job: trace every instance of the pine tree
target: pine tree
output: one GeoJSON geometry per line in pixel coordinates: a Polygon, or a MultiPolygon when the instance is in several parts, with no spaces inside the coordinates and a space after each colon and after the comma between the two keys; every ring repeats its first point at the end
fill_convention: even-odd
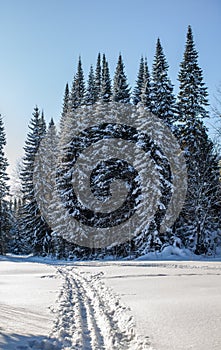
{"type": "Polygon", "coordinates": [[[197,60],[198,54],[195,48],[191,27],[188,27],[186,45],[183,60],[180,65],[179,79],[180,83],[180,90],[178,96],[178,114],[177,119],[178,123],[177,132],[177,136],[184,151],[186,159],[188,174],[188,188],[185,205],[175,226],[177,230],[187,245],[197,254],[206,253],[212,249],[220,223],[220,190],[219,177],[218,160],[215,154],[213,145],[208,137],[207,130],[201,119],[208,117],[208,111],[204,108],[208,105],[207,98],[207,90],[203,82],[202,70],[199,68],[197,60]]]}
{"type": "Polygon", "coordinates": [[[43,245],[44,239],[47,234],[50,230],[46,222],[42,216],[40,211],[35,197],[35,193],[33,180],[33,176],[35,165],[35,158],[39,148],[41,142],[45,134],[45,127],[46,127],[43,114],[40,116],[39,108],[35,107],[32,118],[29,125],[30,132],[28,134],[24,149],[25,151],[25,155],[23,161],[23,168],[21,172],[21,177],[23,196],[24,203],[22,217],[22,221],[20,226],[23,232],[23,239],[27,247],[29,247],[29,251],[32,251],[36,254],[44,254],[43,245]]]}
{"type": "Polygon", "coordinates": [[[168,66],[159,38],[158,38],[156,46],[156,51],[153,64],[152,73],[151,94],[151,98],[152,104],[151,111],[158,117],[164,121],[167,125],[171,125],[174,118],[174,111],[175,113],[174,107],[175,99],[173,93],[173,87],[168,76],[168,66]]]}
{"type": "Polygon", "coordinates": [[[46,124],[44,116],[44,111],[42,110],[41,114],[40,123],[40,127],[42,131],[42,134],[45,134],[46,130],[46,124]]]}
{"type": "Polygon", "coordinates": [[[138,74],[137,78],[136,85],[133,92],[133,102],[135,105],[141,102],[141,95],[143,90],[144,84],[144,62],[143,55],[140,60],[140,62],[138,74]]]}
{"type": "Polygon", "coordinates": [[[102,79],[101,70],[101,56],[99,52],[97,59],[95,74],[95,82],[96,96],[96,100],[97,102],[99,98],[101,93],[101,83],[102,79]]]}
{"type": "MultiPolygon", "coordinates": [[[[69,257],[68,245],[61,235],[64,233],[64,229],[65,215],[58,191],[56,178],[59,167],[59,151],[58,153],[59,142],[55,125],[53,119],[50,120],[47,132],[39,147],[37,158],[37,165],[34,172],[35,186],[35,193],[38,200],[39,206],[43,215],[47,220],[48,223],[51,228],[51,232],[48,232],[44,239],[43,246],[45,253],[50,253],[60,259],[69,257]]],[[[65,123],[67,122],[67,118],[65,118],[65,123]]]]}
{"type": "MultiPolygon", "coordinates": [[[[55,199],[57,199],[56,194],[56,176],[57,168],[58,146],[58,141],[56,129],[53,119],[51,119],[48,128],[47,132],[42,140],[35,158],[35,167],[33,175],[34,183],[35,195],[41,214],[47,222],[52,229],[54,228],[56,219],[56,214],[59,209],[55,199]]],[[[43,250],[46,254],[50,253],[54,253],[55,248],[52,243],[53,239],[50,230],[46,232],[42,245],[43,250]]]]}
{"type": "Polygon", "coordinates": [[[63,105],[61,117],[60,122],[60,128],[61,132],[62,132],[65,122],[66,117],[68,112],[69,104],[69,86],[67,82],[65,89],[64,97],[63,101],[63,105]]]}
{"type": "Polygon", "coordinates": [[[140,97],[141,101],[143,105],[147,110],[151,111],[151,100],[150,96],[151,92],[150,77],[149,71],[147,63],[147,59],[145,57],[144,63],[143,80],[143,84],[140,97]]]}
{"type": "Polygon", "coordinates": [[[84,101],[85,93],[85,88],[84,75],[82,66],[81,57],[79,57],[78,66],[77,71],[74,77],[71,91],[70,98],[70,107],[71,111],[75,111],[74,110],[82,105],[83,105],[84,101]]]}
{"type": "Polygon", "coordinates": [[[121,54],[120,53],[118,60],[117,66],[115,71],[113,87],[113,96],[112,98],[114,102],[118,102],[129,103],[130,101],[130,89],[128,84],[126,75],[124,71],[124,65],[121,54]]]}
{"type": "Polygon", "coordinates": [[[101,86],[100,97],[101,101],[106,102],[110,102],[112,93],[111,88],[111,82],[109,70],[108,63],[106,59],[105,54],[103,54],[102,63],[101,86]]]}
{"type": "Polygon", "coordinates": [[[7,158],[5,157],[4,148],[6,144],[6,137],[4,129],[4,126],[1,114],[0,117],[0,200],[2,200],[7,196],[9,191],[9,187],[7,184],[7,182],[9,179],[7,174],[6,171],[8,164],[7,158]]]}
{"type": "Polygon", "coordinates": [[[202,70],[198,64],[198,54],[195,48],[191,26],[189,25],[186,40],[186,45],[183,60],[180,65],[180,71],[178,77],[180,84],[180,90],[178,96],[178,101],[177,105],[178,109],[179,121],[189,122],[191,124],[193,119],[198,118],[203,118],[208,117],[208,111],[204,108],[209,104],[207,99],[208,95],[207,89],[203,81],[203,77],[202,70]]]}
{"type": "Polygon", "coordinates": [[[10,243],[10,252],[16,254],[22,254],[27,252],[27,248],[24,241],[22,236],[23,233],[21,229],[20,224],[22,220],[23,207],[22,200],[19,198],[18,200],[15,196],[14,203],[12,209],[12,223],[13,223],[11,231],[11,235],[9,245],[10,243]]]}
{"type": "Polygon", "coordinates": [[[88,77],[87,89],[85,97],[85,104],[88,105],[92,105],[96,102],[97,98],[97,92],[96,88],[95,79],[94,73],[93,66],[91,66],[90,69],[88,77]]]}
{"type": "Polygon", "coordinates": [[[3,121],[1,115],[0,116],[0,255],[5,254],[7,249],[7,242],[9,237],[10,225],[10,210],[8,202],[6,201],[6,197],[9,193],[9,186],[6,184],[9,179],[7,175],[6,171],[8,164],[6,156],[5,158],[4,148],[6,144],[6,137],[4,129],[3,121]]]}

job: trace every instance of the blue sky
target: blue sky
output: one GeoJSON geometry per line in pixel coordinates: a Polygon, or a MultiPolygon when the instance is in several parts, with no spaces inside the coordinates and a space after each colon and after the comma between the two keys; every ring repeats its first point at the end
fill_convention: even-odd
{"type": "Polygon", "coordinates": [[[47,121],[52,117],[58,122],[61,109],[65,84],[72,81],[79,55],[81,54],[86,80],[89,66],[96,63],[97,52],[106,53],[112,76],[115,68],[119,52],[122,53],[129,82],[133,87],[136,77],[140,58],[142,54],[147,56],[150,71],[151,69],[157,37],[160,37],[169,66],[169,74],[177,92],[178,87],[177,76],[185,45],[187,26],[192,26],[196,48],[199,53],[199,64],[203,70],[205,83],[208,86],[211,104],[217,87],[221,81],[220,61],[221,53],[220,39],[221,33],[221,0],[133,0],[113,0],[109,1],[99,0],[0,0],[0,34],[1,38],[0,71],[0,112],[3,116],[7,135],[7,155],[11,164],[15,164],[15,159],[21,155],[28,130],[28,125],[35,105],[44,110],[47,121]]]}

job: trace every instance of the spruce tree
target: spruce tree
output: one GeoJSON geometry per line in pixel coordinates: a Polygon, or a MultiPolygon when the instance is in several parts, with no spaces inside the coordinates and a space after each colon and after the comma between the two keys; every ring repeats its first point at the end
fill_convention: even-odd
{"type": "Polygon", "coordinates": [[[12,219],[13,225],[12,225],[10,241],[10,252],[16,254],[22,254],[27,252],[27,248],[23,239],[23,233],[20,226],[20,225],[22,221],[23,208],[22,201],[19,197],[18,200],[15,196],[12,211],[12,219]]]}
{"type": "MultiPolygon", "coordinates": [[[[35,197],[37,201],[41,214],[45,219],[49,225],[54,227],[56,219],[56,212],[59,210],[57,202],[55,206],[56,190],[56,176],[57,168],[58,146],[58,141],[56,129],[53,119],[52,118],[49,124],[48,129],[42,140],[35,158],[35,166],[33,175],[34,183],[35,197]]],[[[50,230],[46,232],[42,244],[43,250],[46,254],[50,253],[54,253],[55,247],[53,247],[54,243],[52,245],[53,238],[50,230]]]]}
{"type": "Polygon", "coordinates": [[[61,117],[60,122],[60,130],[62,131],[64,126],[66,117],[68,112],[69,104],[69,87],[68,82],[65,87],[65,91],[63,100],[63,104],[61,117]]]}
{"type": "Polygon", "coordinates": [[[174,118],[174,114],[175,110],[174,109],[175,99],[173,93],[173,87],[168,76],[168,67],[169,67],[160,42],[160,39],[158,38],[156,46],[156,51],[154,59],[152,71],[151,94],[151,98],[152,104],[151,111],[158,117],[164,121],[167,125],[171,125],[174,118]]]}
{"type": "Polygon", "coordinates": [[[112,93],[111,88],[111,80],[109,70],[108,63],[106,59],[105,54],[103,54],[102,62],[101,81],[101,86],[100,97],[101,101],[106,102],[110,102],[112,93]]]}
{"type": "Polygon", "coordinates": [[[208,113],[206,109],[208,103],[207,99],[208,93],[203,81],[202,71],[198,64],[198,54],[195,48],[191,27],[188,28],[185,51],[183,60],[180,65],[180,71],[178,76],[180,83],[180,88],[178,96],[177,131],[177,136],[184,151],[186,159],[188,174],[188,188],[185,205],[175,226],[186,244],[197,254],[212,252],[212,251],[220,223],[220,188],[219,179],[218,160],[215,154],[213,145],[208,136],[207,130],[203,122],[203,118],[208,117],[208,113]]]}
{"type": "MultiPolygon", "coordinates": [[[[35,194],[40,209],[43,216],[47,221],[51,229],[52,230],[46,232],[42,243],[44,254],[50,254],[54,255],[58,258],[65,258],[69,257],[69,252],[68,250],[69,246],[65,240],[61,236],[64,232],[66,227],[64,227],[66,223],[64,216],[66,214],[63,209],[61,199],[58,193],[56,177],[59,170],[59,151],[58,153],[59,143],[56,127],[52,118],[47,131],[47,132],[42,140],[36,157],[34,174],[35,194]]],[[[67,117],[63,122],[67,123],[67,117]]],[[[61,132],[58,137],[61,138],[61,132]]],[[[61,157],[64,155],[62,151],[61,157]]],[[[64,124],[64,130],[66,129],[64,124]]]]}
{"type": "Polygon", "coordinates": [[[208,112],[205,107],[208,106],[208,99],[207,101],[208,94],[207,89],[203,81],[203,74],[201,69],[198,64],[198,53],[195,48],[191,26],[188,26],[188,31],[187,33],[185,50],[183,60],[180,65],[180,71],[178,75],[178,79],[180,84],[180,89],[178,95],[178,101],[177,105],[178,109],[178,117],[179,121],[183,121],[191,124],[193,120],[208,117],[208,112]]]}
{"type": "Polygon", "coordinates": [[[97,98],[97,93],[96,89],[95,78],[94,73],[93,66],[91,66],[90,69],[89,73],[88,78],[87,88],[85,98],[85,104],[88,105],[92,105],[96,102],[97,98]]]}
{"type": "Polygon", "coordinates": [[[150,76],[148,67],[147,63],[147,59],[145,57],[144,63],[143,80],[143,84],[140,97],[141,101],[143,105],[147,110],[151,111],[151,99],[150,95],[151,93],[150,76]]]}
{"type": "Polygon", "coordinates": [[[118,60],[117,66],[115,72],[113,86],[113,96],[112,98],[114,102],[118,102],[129,103],[130,101],[130,90],[129,86],[127,82],[127,78],[124,69],[124,65],[121,54],[120,53],[118,60]]]}
{"type": "Polygon", "coordinates": [[[99,98],[101,93],[101,83],[102,79],[101,70],[101,56],[99,52],[97,59],[95,74],[95,81],[96,97],[96,102],[99,98]]]}
{"type": "Polygon", "coordinates": [[[82,66],[81,57],[79,57],[77,72],[76,73],[73,80],[72,87],[70,95],[70,107],[71,111],[73,111],[77,108],[84,104],[85,90],[85,86],[83,69],[82,66]]]}
{"type": "Polygon", "coordinates": [[[6,137],[2,117],[0,114],[0,255],[5,254],[7,249],[7,242],[9,237],[10,223],[10,211],[9,204],[6,200],[6,197],[9,193],[9,185],[8,187],[7,182],[9,179],[6,171],[8,164],[7,159],[5,156],[4,148],[6,144],[6,137]]]}
{"type": "Polygon", "coordinates": [[[7,184],[7,182],[9,179],[7,174],[6,171],[8,164],[7,158],[5,156],[4,148],[6,144],[6,137],[4,129],[4,126],[1,114],[0,117],[0,200],[2,200],[7,196],[9,191],[9,187],[7,184]]]}
{"type": "Polygon", "coordinates": [[[44,111],[42,110],[41,114],[40,123],[40,127],[42,131],[42,135],[45,134],[46,130],[46,124],[44,115],[44,111]]]}
{"type": "Polygon", "coordinates": [[[138,74],[137,78],[136,85],[133,92],[133,102],[135,105],[141,102],[141,96],[144,85],[144,62],[143,55],[140,60],[140,62],[138,74]]]}
{"type": "Polygon", "coordinates": [[[20,226],[23,232],[23,239],[27,248],[31,251],[36,254],[45,254],[43,244],[45,237],[50,231],[50,229],[42,216],[37,203],[35,196],[34,184],[33,179],[33,174],[35,166],[35,158],[39,148],[41,142],[46,132],[45,127],[44,115],[39,116],[41,115],[37,106],[34,110],[32,118],[29,125],[30,132],[28,133],[27,138],[24,149],[25,151],[25,155],[23,159],[23,168],[21,172],[21,178],[23,197],[24,204],[23,208],[22,219],[20,226]]]}

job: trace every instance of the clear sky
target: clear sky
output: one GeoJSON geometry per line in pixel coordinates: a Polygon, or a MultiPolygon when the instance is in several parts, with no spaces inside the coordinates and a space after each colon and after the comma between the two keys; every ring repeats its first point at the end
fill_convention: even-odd
{"type": "Polygon", "coordinates": [[[71,84],[76,68],[78,58],[81,54],[86,80],[90,64],[95,64],[98,52],[105,53],[108,59],[112,77],[115,68],[119,52],[122,53],[129,82],[133,87],[136,77],[140,58],[142,54],[147,56],[149,68],[151,70],[157,37],[160,38],[168,62],[170,67],[169,74],[177,92],[178,87],[177,76],[183,55],[188,24],[192,26],[196,48],[199,53],[199,63],[204,73],[204,80],[209,90],[211,104],[217,87],[221,81],[221,71],[220,67],[221,47],[220,43],[221,31],[221,0],[213,0],[86,0],[0,0],[0,45],[1,49],[0,60],[0,112],[4,118],[5,127],[7,135],[7,155],[11,164],[15,163],[15,159],[22,155],[22,150],[28,130],[28,125],[35,105],[44,110],[47,121],[52,117],[58,122],[61,109],[66,81],[71,84]]]}

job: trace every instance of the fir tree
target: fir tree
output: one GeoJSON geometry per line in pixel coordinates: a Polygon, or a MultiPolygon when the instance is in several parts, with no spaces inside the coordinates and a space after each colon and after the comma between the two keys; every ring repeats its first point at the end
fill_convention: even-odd
{"type": "Polygon", "coordinates": [[[64,97],[63,101],[63,105],[61,117],[60,122],[60,128],[61,132],[62,132],[65,122],[66,117],[68,112],[69,104],[69,86],[67,82],[65,89],[64,97]]]}
{"type": "Polygon", "coordinates": [[[5,254],[7,249],[7,242],[9,237],[10,225],[10,211],[9,204],[6,200],[6,197],[9,193],[9,186],[6,184],[9,179],[7,175],[6,171],[8,164],[6,156],[5,158],[4,148],[6,144],[6,139],[3,122],[1,115],[0,116],[0,255],[5,254]]]}
{"type": "Polygon", "coordinates": [[[207,90],[204,85],[203,81],[202,70],[199,68],[197,60],[198,54],[195,48],[191,27],[188,28],[186,44],[183,61],[181,62],[179,75],[180,89],[178,96],[178,115],[177,119],[178,123],[177,132],[177,136],[184,151],[186,159],[188,174],[188,188],[185,205],[176,224],[176,229],[180,234],[187,246],[191,247],[195,253],[199,254],[211,251],[220,223],[220,188],[219,179],[218,160],[215,154],[212,142],[209,140],[206,127],[201,120],[209,115],[205,107],[207,104],[207,90]]]}
{"type": "Polygon", "coordinates": [[[150,111],[151,111],[151,100],[150,96],[151,92],[150,80],[150,76],[148,67],[147,63],[147,59],[145,57],[144,63],[143,80],[143,84],[140,97],[142,103],[144,107],[150,111]]]}
{"type": "Polygon", "coordinates": [[[74,77],[71,91],[70,98],[70,107],[71,111],[75,111],[74,110],[82,105],[83,105],[84,101],[85,93],[85,88],[84,75],[81,61],[81,57],[79,57],[77,72],[74,77]]]}
{"type": "Polygon", "coordinates": [[[168,76],[168,66],[159,38],[158,38],[156,46],[156,51],[153,64],[152,72],[151,95],[151,99],[152,103],[151,112],[161,119],[164,120],[167,125],[171,125],[174,118],[174,107],[175,99],[173,93],[173,87],[168,76]]]}
{"type": "Polygon", "coordinates": [[[112,98],[114,102],[118,102],[129,103],[130,101],[130,90],[129,86],[127,82],[127,78],[124,69],[124,65],[121,54],[120,53],[118,60],[117,66],[115,72],[113,86],[113,96],[112,98]]]}
{"type": "Polygon", "coordinates": [[[193,119],[198,118],[203,118],[208,117],[208,112],[205,108],[208,104],[207,96],[208,96],[207,88],[205,86],[203,79],[202,69],[198,66],[198,54],[195,48],[191,26],[189,25],[186,40],[186,45],[183,60],[180,65],[180,71],[178,77],[180,84],[180,88],[178,96],[178,101],[177,105],[178,109],[178,117],[179,121],[189,122],[191,124],[193,119]]]}
{"type": "Polygon", "coordinates": [[[101,83],[102,79],[101,70],[101,56],[99,52],[97,59],[95,74],[95,81],[96,97],[96,102],[99,98],[101,93],[101,83]]]}
{"type": "Polygon", "coordinates": [[[93,66],[91,66],[90,69],[88,78],[87,89],[85,97],[85,104],[88,105],[92,105],[96,102],[97,98],[97,93],[96,89],[95,78],[94,73],[93,66]]]}
{"type": "Polygon", "coordinates": [[[111,82],[109,70],[108,63],[104,54],[103,53],[102,64],[102,69],[101,82],[101,86],[100,97],[101,101],[106,102],[110,102],[112,93],[111,90],[111,82]]]}
{"type": "Polygon", "coordinates": [[[42,110],[41,114],[40,123],[40,127],[42,131],[42,134],[45,134],[46,130],[46,124],[44,116],[44,111],[42,110]]]}
{"type": "Polygon", "coordinates": [[[4,126],[1,114],[0,116],[0,200],[3,200],[9,192],[9,187],[7,184],[7,182],[9,179],[7,174],[6,171],[8,164],[7,158],[5,157],[4,148],[6,144],[6,137],[4,129],[4,126]]]}
{"type": "Polygon", "coordinates": [[[33,174],[35,166],[35,158],[39,148],[41,142],[45,134],[45,123],[43,114],[40,117],[39,109],[36,107],[29,125],[30,131],[28,134],[24,149],[25,151],[25,155],[23,161],[23,168],[21,172],[21,177],[23,196],[24,203],[22,217],[22,221],[20,226],[23,232],[23,239],[27,247],[36,254],[44,254],[43,247],[44,238],[50,230],[50,229],[42,216],[37,203],[35,196],[34,186],[33,179],[33,174]]]}
{"type": "Polygon", "coordinates": [[[23,233],[20,226],[22,220],[23,206],[22,201],[19,197],[19,199],[15,198],[14,201],[12,209],[12,221],[13,223],[11,231],[10,244],[10,252],[16,254],[22,254],[27,252],[27,248],[25,244],[25,242],[22,237],[23,233]]]}
{"type": "Polygon", "coordinates": [[[142,55],[140,62],[138,74],[137,78],[136,85],[133,92],[133,102],[135,105],[141,102],[141,95],[143,90],[144,84],[144,60],[142,55]]]}
{"type": "MultiPolygon", "coordinates": [[[[56,129],[53,119],[51,119],[48,128],[47,132],[42,140],[37,153],[35,161],[35,167],[33,175],[34,183],[35,194],[41,214],[45,219],[51,227],[55,225],[56,217],[56,211],[59,210],[57,202],[55,206],[56,190],[56,174],[57,168],[58,146],[58,141],[56,129]]],[[[55,248],[54,248],[52,243],[53,239],[50,231],[47,231],[42,244],[43,251],[47,254],[50,253],[54,253],[55,248]]]]}

